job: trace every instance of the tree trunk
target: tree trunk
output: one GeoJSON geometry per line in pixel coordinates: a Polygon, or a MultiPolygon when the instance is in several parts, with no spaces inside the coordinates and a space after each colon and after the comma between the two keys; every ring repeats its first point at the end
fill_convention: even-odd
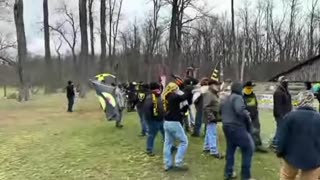
{"type": "Polygon", "coordinates": [[[52,68],[53,68],[51,60],[50,42],[49,27],[49,21],[48,4],[48,0],[43,0],[43,14],[44,32],[44,38],[45,52],[46,70],[47,74],[49,74],[48,78],[46,82],[45,93],[49,93],[53,92],[53,85],[52,85],[54,81],[52,68]]]}
{"type": "Polygon", "coordinates": [[[173,0],[172,5],[172,11],[170,28],[169,43],[169,55],[168,53],[169,61],[169,67],[173,69],[169,69],[172,70],[174,69],[172,68],[178,68],[179,64],[180,65],[178,61],[181,60],[176,57],[179,57],[177,43],[178,38],[177,31],[178,22],[177,22],[179,19],[179,11],[178,0],[173,0]]]}
{"type": "Polygon", "coordinates": [[[87,23],[87,19],[86,0],[79,0],[79,12],[81,39],[81,44],[80,63],[81,74],[80,89],[80,97],[83,98],[85,97],[87,89],[88,67],[88,40],[87,23]]]}
{"type": "Polygon", "coordinates": [[[234,65],[235,75],[235,79],[238,80],[239,80],[239,65],[238,61],[236,57],[237,48],[236,43],[235,27],[234,12],[234,0],[231,0],[231,6],[232,22],[232,51],[231,49],[232,54],[232,58],[234,65]]]}
{"type": "MultiPolygon", "coordinates": [[[[112,48],[113,50],[112,45],[113,47],[112,40],[112,33],[113,21],[113,17],[114,13],[113,15],[114,6],[112,0],[109,0],[109,41],[108,39],[109,45],[109,58],[108,56],[110,63],[111,68],[113,65],[112,58],[111,60],[112,54],[112,48]]],[[[114,0],[115,3],[116,0],[114,0]]]]}
{"type": "Polygon", "coordinates": [[[105,1],[107,0],[101,0],[100,13],[100,19],[101,39],[101,48],[100,65],[100,72],[103,73],[105,69],[106,63],[106,42],[107,38],[106,31],[106,3],[105,1]]]}
{"type": "Polygon", "coordinates": [[[89,18],[90,35],[90,39],[91,51],[91,55],[93,59],[95,55],[94,40],[95,42],[94,37],[94,26],[93,11],[92,13],[93,9],[93,4],[94,0],[89,0],[88,4],[89,18]]]}
{"type": "Polygon", "coordinates": [[[23,68],[24,66],[24,61],[26,60],[27,56],[27,45],[26,40],[24,23],[23,8],[23,0],[15,0],[14,7],[14,19],[16,28],[16,32],[18,48],[18,59],[17,68],[20,86],[19,91],[19,96],[18,101],[28,101],[29,97],[29,94],[28,89],[26,85],[23,68]]]}

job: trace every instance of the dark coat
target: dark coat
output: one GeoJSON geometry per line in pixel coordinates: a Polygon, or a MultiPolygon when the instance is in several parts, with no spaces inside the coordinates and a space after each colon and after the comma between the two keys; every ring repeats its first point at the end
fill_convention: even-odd
{"type": "Polygon", "coordinates": [[[274,105],[273,109],[274,117],[277,119],[281,119],[288,113],[292,110],[292,101],[291,96],[288,90],[280,85],[276,90],[273,96],[274,105]]]}
{"type": "Polygon", "coordinates": [[[246,106],[242,96],[242,84],[238,83],[233,83],[232,87],[231,88],[232,92],[230,96],[228,96],[226,100],[221,104],[221,111],[222,121],[224,126],[229,126],[237,128],[243,128],[247,130],[247,131],[251,133],[252,129],[251,123],[251,119],[249,115],[249,113],[246,109],[246,106]]]}
{"type": "Polygon", "coordinates": [[[75,94],[74,90],[74,86],[72,85],[68,85],[66,88],[66,95],[68,99],[70,99],[74,98],[75,94]]]}
{"type": "Polygon", "coordinates": [[[145,115],[145,119],[148,121],[162,121],[164,118],[164,113],[163,104],[160,96],[157,96],[157,103],[156,114],[154,111],[155,109],[154,104],[152,98],[152,94],[150,94],[145,98],[144,107],[143,105],[143,110],[145,115]]]}
{"type": "Polygon", "coordinates": [[[279,138],[277,150],[277,155],[283,158],[291,165],[299,169],[306,170],[311,170],[320,167],[320,114],[315,111],[312,107],[301,107],[296,110],[291,112],[285,116],[281,129],[279,132],[279,138]]]}
{"type": "Polygon", "coordinates": [[[256,93],[253,93],[249,95],[244,94],[244,100],[246,105],[246,109],[249,111],[251,119],[254,120],[258,119],[259,117],[258,103],[257,98],[255,94],[256,93]]]}

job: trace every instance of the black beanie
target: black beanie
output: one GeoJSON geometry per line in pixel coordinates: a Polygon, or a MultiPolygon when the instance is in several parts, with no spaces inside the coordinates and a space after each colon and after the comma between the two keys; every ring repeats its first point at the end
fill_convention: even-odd
{"type": "Polygon", "coordinates": [[[159,89],[161,88],[159,84],[156,82],[151,82],[149,86],[150,88],[150,90],[154,90],[159,89]]]}

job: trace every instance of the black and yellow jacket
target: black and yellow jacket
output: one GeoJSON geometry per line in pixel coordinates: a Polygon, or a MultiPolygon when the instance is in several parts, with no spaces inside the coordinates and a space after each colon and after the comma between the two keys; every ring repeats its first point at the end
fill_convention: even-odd
{"type": "Polygon", "coordinates": [[[259,115],[258,104],[257,98],[255,94],[256,93],[252,93],[248,95],[246,94],[243,95],[246,106],[246,109],[250,112],[250,116],[252,120],[257,119],[259,115]]]}
{"type": "Polygon", "coordinates": [[[146,121],[163,121],[164,119],[164,115],[163,102],[162,102],[160,94],[158,95],[154,93],[150,93],[145,99],[144,104],[144,109],[145,117],[146,121]]]}

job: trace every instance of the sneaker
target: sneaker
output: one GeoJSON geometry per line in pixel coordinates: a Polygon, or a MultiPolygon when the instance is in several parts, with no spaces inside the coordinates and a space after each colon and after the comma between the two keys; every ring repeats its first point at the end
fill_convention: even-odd
{"type": "Polygon", "coordinates": [[[124,127],[123,125],[116,125],[116,127],[120,129],[124,127]]]}
{"type": "Polygon", "coordinates": [[[164,171],[167,172],[173,169],[173,166],[169,166],[171,167],[165,167],[164,171]]]}
{"type": "Polygon", "coordinates": [[[203,153],[210,153],[210,150],[205,149],[204,148],[203,153]]]}
{"type": "Polygon", "coordinates": [[[261,146],[257,146],[255,151],[261,153],[268,153],[268,150],[265,148],[261,146]]]}
{"type": "Polygon", "coordinates": [[[149,151],[147,151],[147,155],[151,157],[155,156],[155,154],[153,152],[149,151]]]}
{"type": "Polygon", "coordinates": [[[146,135],[146,133],[142,133],[138,136],[143,137],[147,136],[146,135]]]}
{"type": "Polygon", "coordinates": [[[235,172],[234,171],[231,177],[225,177],[225,180],[232,180],[237,179],[237,176],[235,172]]]}
{"type": "Polygon", "coordinates": [[[221,159],[219,160],[224,159],[224,156],[221,154],[209,154],[212,156],[217,159],[221,159]]]}
{"type": "Polygon", "coordinates": [[[174,169],[176,171],[188,171],[189,170],[188,166],[184,165],[182,166],[175,166],[174,169]]]}

